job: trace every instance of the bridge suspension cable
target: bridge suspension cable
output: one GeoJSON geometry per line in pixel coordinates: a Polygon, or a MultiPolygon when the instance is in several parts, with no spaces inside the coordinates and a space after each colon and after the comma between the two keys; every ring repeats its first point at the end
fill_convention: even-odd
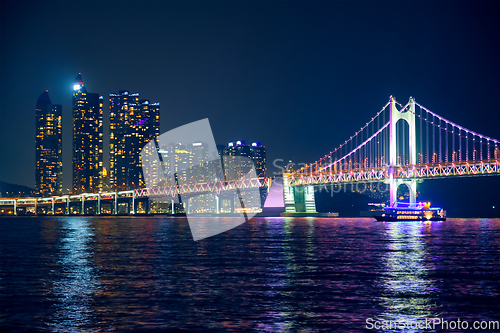
{"type": "MultiPolygon", "coordinates": [[[[322,171],[326,169],[332,169],[332,166],[339,164],[346,166],[348,163],[349,167],[344,169],[349,170],[353,168],[349,165],[353,164],[347,161],[347,159],[352,156],[355,156],[356,152],[360,151],[364,147],[368,147],[369,150],[373,150],[372,144],[374,140],[373,139],[378,137],[381,132],[388,127],[390,123],[388,122],[383,126],[376,132],[366,140],[355,148],[343,156],[331,163],[325,166],[317,171],[322,171]]],[[[374,161],[371,167],[375,167],[377,166],[374,161]]],[[[351,159],[348,161],[352,161],[351,159]]]]}
{"type": "Polygon", "coordinates": [[[408,166],[415,157],[415,164],[438,165],[445,163],[485,161],[500,158],[500,141],[470,130],[436,114],[418,103],[414,102],[414,106],[418,106],[418,111],[408,103],[404,106],[391,98],[374,117],[342,144],[319,160],[295,172],[297,174],[309,174],[326,172],[334,173],[350,171],[360,169],[369,169],[385,167],[390,164],[389,156],[391,140],[396,140],[395,163],[400,166],[408,166]],[[410,136],[409,125],[404,121],[398,121],[395,126],[396,131],[392,139],[389,129],[390,115],[388,108],[392,100],[401,108],[397,111],[401,113],[412,112],[416,117],[414,134],[417,138],[410,136]],[[410,145],[416,145],[411,155],[410,145]]]}
{"type": "Polygon", "coordinates": [[[416,163],[442,163],[464,161],[472,161],[498,159],[500,142],[499,140],[483,135],[468,129],[444,118],[417,103],[414,103],[420,108],[419,112],[414,112],[415,116],[419,118],[419,155],[416,163]],[[424,130],[423,122],[425,122],[425,135],[421,134],[424,130]],[[425,140],[426,149],[423,148],[423,140],[425,140]],[[451,136],[451,146],[449,144],[451,136]],[[455,145],[458,141],[458,147],[455,145]],[[465,151],[461,148],[465,147],[465,151]]]}
{"type": "Polygon", "coordinates": [[[389,120],[385,112],[390,104],[390,100],[374,117],[356,132],[347,140],[335,149],[316,162],[312,163],[297,171],[297,173],[311,173],[330,168],[333,170],[348,170],[360,167],[370,167],[379,166],[383,163],[379,156],[389,150],[383,145],[385,144],[384,135],[380,131],[380,123],[385,124],[389,120]],[[380,134],[379,138],[382,143],[372,143],[368,140],[363,140],[363,138],[373,138],[374,133],[380,134]],[[359,152],[356,154],[350,154],[354,151],[359,152]],[[350,158],[343,158],[348,155],[350,158]],[[365,149],[360,149],[362,146],[365,149]],[[363,143],[361,145],[357,142],[363,143]]]}

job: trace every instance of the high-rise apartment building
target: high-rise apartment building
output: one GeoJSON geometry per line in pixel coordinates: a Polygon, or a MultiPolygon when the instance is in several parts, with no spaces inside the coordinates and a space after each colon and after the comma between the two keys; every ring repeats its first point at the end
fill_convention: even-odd
{"type": "Polygon", "coordinates": [[[96,193],[102,190],[103,147],[103,97],[95,93],[88,93],[85,86],[80,73],[75,79],[73,97],[73,193],[96,193]]]}
{"type": "Polygon", "coordinates": [[[248,145],[247,146],[246,141],[237,141],[228,143],[228,147],[223,150],[222,155],[225,156],[242,156],[250,158],[248,159],[227,159],[224,163],[224,167],[226,174],[227,180],[235,180],[243,178],[247,172],[252,168],[252,161],[255,168],[257,177],[266,177],[266,156],[265,147],[259,142],[254,142],[248,145]]]}
{"type": "Polygon", "coordinates": [[[145,186],[142,171],[142,163],[140,154],[141,150],[145,144],[159,135],[159,117],[160,103],[150,103],[149,100],[139,100],[139,93],[130,93],[126,90],[122,90],[117,94],[113,93],[109,95],[110,111],[110,152],[109,185],[113,190],[124,189],[131,189],[140,188],[145,186]]]}
{"type": "Polygon", "coordinates": [[[62,106],[53,104],[51,102],[47,91],[40,95],[36,105],[36,163],[35,186],[37,195],[46,196],[57,195],[62,193],[62,106]]]}
{"type": "Polygon", "coordinates": [[[181,184],[187,184],[204,183],[216,181],[218,174],[220,176],[220,172],[217,173],[216,167],[221,164],[211,163],[212,158],[209,153],[208,146],[206,143],[199,142],[191,144],[171,143],[160,146],[158,152],[161,157],[162,165],[162,169],[165,176],[163,184],[166,186],[173,186],[181,184]]]}
{"type": "MultiPolygon", "coordinates": [[[[258,178],[266,177],[266,156],[265,147],[259,142],[254,142],[247,145],[246,141],[229,142],[227,147],[222,152],[222,159],[225,176],[228,181],[243,179],[252,169],[254,166],[256,175],[258,178]]],[[[246,196],[248,201],[254,203],[249,205],[254,207],[256,209],[260,209],[263,205],[267,196],[267,188],[260,188],[257,193],[260,198],[256,196],[254,191],[250,191],[246,196]],[[260,199],[260,206],[254,204],[260,199]]],[[[235,209],[237,211],[243,208],[235,209]]]]}

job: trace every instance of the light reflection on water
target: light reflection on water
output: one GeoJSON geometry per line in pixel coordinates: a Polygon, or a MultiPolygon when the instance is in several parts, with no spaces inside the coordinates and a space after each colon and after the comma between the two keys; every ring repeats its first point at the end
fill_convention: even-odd
{"type": "Polygon", "coordinates": [[[48,217],[1,219],[0,247],[0,326],[6,331],[94,332],[101,331],[121,332],[178,330],[224,332],[254,331],[259,332],[332,332],[364,332],[367,318],[394,320],[436,317],[498,320],[500,240],[500,220],[452,220],[440,223],[382,223],[367,219],[257,218],[225,233],[194,243],[186,219],[149,217],[141,218],[116,218],[48,217]]]}
{"type": "Polygon", "coordinates": [[[62,236],[59,241],[59,253],[60,257],[57,263],[59,267],[58,277],[53,283],[53,293],[56,298],[55,309],[48,324],[52,331],[57,332],[81,332],[92,331],[92,327],[94,320],[94,315],[92,307],[93,298],[99,293],[100,285],[97,273],[97,269],[93,264],[93,249],[92,245],[94,235],[89,218],[85,218],[73,217],[75,218],[66,219],[60,228],[62,232],[62,236]]]}
{"type": "MultiPolygon", "coordinates": [[[[265,283],[271,288],[267,295],[270,299],[281,299],[281,302],[265,304],[264,311],[273,316],[274,322],[261,323],[257,326],[260,330],[273,332],[293,330],[301,326],[301,317],[314,318],[315,314],[311,306],[298,306],[296,300],[303,298],[303,288],[313,287],[314,282],[311,278],[302,276],[304,273],[309,274],[314,270],[315,253],[313,231],[314,233],[314,220],[310,218],[299,220],[293,218],[275,219],[269,218],[267,222],[271,238],[270,242],[277,241],[279,245],[272,245],[277,251],[266,253],[266,257],[274,259],[275,265],[272,273],[265,283]],[[297,242],[302,245],[297,247],[297,242]]],[[[306,300],[301,304],[309,304],[306,300]]]]}
{"type": "Polygon", "coordinates": [[[386,309],[380,314],[379,319],[388,321],[409,323],[436,317],[432,309],[436,306],[433,295],[438,291],[432,279],[428,277],[429,263],[425,260],[429,254],[426,249],[425,234],[429,232],[431,223],[401,222],[403,223],[385,223],[387,236],[386,253],[383,259],[385,263],[385,273],[381,278],[381,282],[385,290],[380,297],[382,306],[386,309]]]}

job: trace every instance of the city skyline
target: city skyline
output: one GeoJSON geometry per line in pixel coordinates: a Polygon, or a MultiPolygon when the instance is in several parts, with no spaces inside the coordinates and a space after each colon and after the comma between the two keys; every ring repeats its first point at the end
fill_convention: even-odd
{"type": "Polygon", "coordinates": [[[98,1],[0,0],[0,224],[0,331],[12,332],[251,332],[484,331],[500,331],[500,78],[500,0],[381,0],[226,0],[98,1]]]}
{"type": "MultiPolygon", "coordinates": [[[[62,104],[64,189],[69,187],[65,171],[71,164],[70,115],[74,73],[82,72],[88,86],[102,94],[125,89],[138,91],[162,105],[160,124],[162,132],[202,118],[210,118],[216,142],[225,143],[239,137],[266,142],[269,173],[273,173],[273,161],[280,159],[309,164],[334,149],[357,130],[393,95],[403,104],[410,96],[449,119],[478,132],[496,138],[500,137],[499,92],[499,31],[498,2],[422,3],[365,3],[361,6],[344,2],[324,3],[191,3],[135,3],[133,11],[139,13],[136,24],[117,29],[118,18],[131,13],[132,7],[90,3],[76,11],[76,4],[48,3],[27,3],[23,8],[14,3],[2,2],[2,69],[1,88],[0,181],[34,187],[35,155],[32,137],[15,136],[21,132],[33,133],[33,102],[40,93],[48,89],[52,99],[62,104]],[[49,18],[59,17],[61,26],[71,26],[73,13],[83,15],[96,24],[87,26],[90,39],[74,39],[70,29],[62,29],[49,18]],[[145,52],[139,47],[120,53],[115,45],[138,38],[151,49],[145,52]],[[42,53],[33,53],[32,49],[42,49],[42,41],[55,47],[42,53]],[[144,22],[155,22],[154,28],[144,22]]],[[[108,124],[104,124],[104,136],[109,136],[108,124]]],[[[104,157],[110,148],[103,146],[104,157]]]]}
{"type": "MultiPolygon", "coordinates": [[[[71,167],[73,184],[71,189],[62,189],[62,178],[61,105],[52,105],[47,91],[40,95],[36,108],[37,126],[36,144],[37,149],[36,194],[44,196],[67,194],[92,193],[142,188],[146,187],[140,156],[142,148],[151,140],[158,140],[159,135],[160,103],[138,98],[140,93],[132,93],[127,90],[121,90],[117,93],[109,93],[108,112],[104,112],[103,96],[88,92],[82,77],[82,73],[78,73],[73,85],[73,159],[71,167]],[[109,125],[110,138],[103,138],[104,118],[109,125]],[[105,156],[103,146],[109,146],[109,155],[105,156]],[[53,141],[50,149],[46,149],[48,141],[53,141]],[[44,180],[46,173],[49,180],[44,180]]],[[[251,142],[247,145],[246,140],[240,140],[223,145],[217,144],[219,156],[225,164],[227,180],[236,180],[244,177],[249,168],[255,166],[258,177],[266,177],[266,151],[261,142],[251,142]],[[250,159],[235,159],[236,156],[244,156],[250,159]]],[[[189,148],[184,145],[172,143],[159,147],[158,154],[162,156],[164,173],[171,175],[186,167],[190,168],[204,164],[215,157],[208,154],[209,146],[205,143],[193,143],[193,147],[189,148]]],[[[199,181],[215,181],[218,176],[213,174],[207,178],[199,181]]]]}

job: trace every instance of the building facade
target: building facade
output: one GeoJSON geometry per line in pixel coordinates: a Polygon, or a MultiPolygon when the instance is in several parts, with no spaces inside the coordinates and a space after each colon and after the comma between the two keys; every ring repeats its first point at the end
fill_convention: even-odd
{"type": "MultiPolygon", "coordinates": [[[[230,142],[222,152],[222,163],[225,176],[227,181],[243,179],[254,166],[256,175],[259,178],[266,177],[267,168],[266,167],[266,154],[265,147],[259,142],[255,142],[248,144],[243,139],[242,141],[230,142]]],[[[267,190],[264,188],[260,188],[258,192],[258,197],[254,195],[255,191],[250,191],[247,195],[247,199],[249,202],[253,202],[252,207],[242,208],[239,203],[235,203],[235,212],[242,211],[246,209],[260,209],[264,204],[267,194],[267,190]],[[256,203],[260,201],[260,206],[256,203]]]]}
{"type": "Polygon", "coordinates": [[[36,163],[35,182],[36,194],[43,196],[59,195],[62,194],[62,106],[53,104],[51,102],[47,91],[40,95],[36,105],[36,163]]]}
{"type": "Polygon", "coordinates": [[[95,93],[88,93],[85,86],[80,73],[75,79],[73,97],[73,193],[96,193],[102,190],[103,152],[103,97],[95,93]]]}
{"type": "Polygon", "coordinates": [[[216,163],[212,163],[207,144],[200,142],[188,144],[172,143],[161,145],[158,151],[162,165],[161,165],[165,178],[163,184],[167,186],[213,182],[217,180],[216,167],[216,163]]]}
{"type": "Polygon", "coordinates": [[[227,179],[229,180],[235,180],[243,178],[247,174],[253,165],[255,168],[257,177],[266,177],[266,156],[265,147],[259,142],[254,142],[247,145],[246,141],[229,142],[228,145],[222,152],[222,156],[242,156],[247,157],[251,160],[245,159],[229,158],[224,161],[224,167],[227,179]]]}
{"type": "Polygon", "coordinates": [[[142,173],[142,163],[140,153],[143,146],[151,140],[159,135],[159,123],[160,103],[152,103],[148,100],[139,100],[139,93],[131,93],[126,90],[122,90],[117,94],[113,93],[109,95],[110,119],[110,146],[109,187],[113,190],[117,190],[141,188],[145,186],[144,177],[142,173]]]}

